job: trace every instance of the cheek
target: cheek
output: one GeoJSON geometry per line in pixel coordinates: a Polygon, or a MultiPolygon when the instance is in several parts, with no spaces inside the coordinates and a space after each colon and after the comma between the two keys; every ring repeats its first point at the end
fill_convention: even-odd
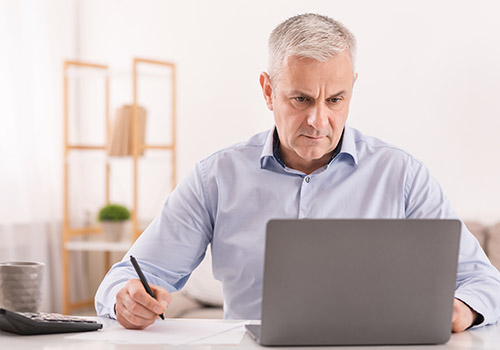
{"type": "Polygon", "coordinates": [[[305,127],[305,123],[306,119],[304,116],[296,114],[297,115],[287,115],[285,120],[284,121],[282,128],[288,132],[286,133],[290,136],[294,136],[299,133],[305,127]]]}
{"type": "Polygon", "coordinates": [[[348,116],[349,108],[349,104],[342,106],[342,108],[338,108],[337,110],[332,111],[332,115],[331,115],[330,119],[332,126],[342,126],[346,121],[348,116]]]}
{"type": "Polygon", "coordinates": [[[287,144],[298,134],[302,126],[301,119],[296,116],[285,113],[276,113],[275,109],[275,121],[281,141],[287,144]]]}

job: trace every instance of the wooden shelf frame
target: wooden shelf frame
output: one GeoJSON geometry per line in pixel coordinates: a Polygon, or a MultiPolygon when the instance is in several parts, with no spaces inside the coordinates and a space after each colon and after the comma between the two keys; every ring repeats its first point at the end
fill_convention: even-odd
{"type": "MultiPolygon", "coordinates": [[[[90,150],[106,152],[111,138],[110,103],[110,80],[111,75],[107,65],[98,64],[74,60],[66,60],[64,64],[64,121],[63,125],[64,147],[64,180],[63,184],[64,188],[63,236],[62,248],[63,262],[63,314],[70,314],[72,310],[93,305],[93,300],[88,300],[73,302],[70,298],[70,251],[96,251],[104,253],[104,262],[107,270],[111,267],[110,252],[121,252],[127,250],[122,242],[113,243],[107,242],[79,242],[71,241],[73,237],[99,233],[103,232],[100,226],[80,227],[73,227],[70,220],[69,156],[72,151],[90,150]],[[105,86],[105,121],[106,138],[105,145],[90,145],[79,143],[71,143],[69,139],[69,80],[71,76],[70,71],[78,68],[93,69],[99,70],[103,77],[105,86]]],[[[132,99],[133,97],[132,130],[133,191],[133,204],[131,209],[132,227],[132,234],[134,242],[140,235],[143,229],[139,226],[138,213],[139,200],[138,177],[139,159],[145,150],[163,150],[171,153],[171,179],[172,191],[176,185],[176,98],[176,67],[174,63],[162,61],[138,58],[134,58],[132,75],[133,81],[132,99]],[[143,65],[152,65],[171,70],[171,92],[171,142],[167,144],[157,144],[139,143],[138,130],[138,110],[139,106],[138,95],[139,90],[138,86],[140,76],[139,67],[143,65]]],[[[110,203],[110,162],[107,160],[105,167],[105,202],[110,203]]]]}
{"type": "MultiPolygon", "coordinates": [[[[68,314],[75,309],[92,305],[92,301],[90,300],[75,302],[71,301],[70,294],[70,252],[66,247],[67,243],[71,241],[72,237],[103,232],[100,227],[73,227],[70,221],[70,206],[69,163],[68,161],[71,150],[93,150],[106,151],[106,145],[98,146],[93,145],[75,144],[70,143],[69,136],[69,126],[70,122],[69,117],[69,71],[76,68],[97,69],[104,73],[103,77],[105,86],[105,114],[106,144],[109,142],[110,128],[109,103],[109,86],[108,67],[109,66],[79,61],[66,60],[64,64],[63,78],[64,110],[63,132],[64,140],[63,154],[64,166],[63,184],[64,188],[63,193],[63,204],[64,208],[63,217],[63,238],[62,247],[63,269],[62,284],[63,282],[63,313],[68,314]]],[[[110,167],[107,161],[105,171],[105,196],[106,202],[109,202],[110,192],[110,167]]],[[[105,261],[109,264],[110,256],[109,252],[105,252],[105,261]]]]}

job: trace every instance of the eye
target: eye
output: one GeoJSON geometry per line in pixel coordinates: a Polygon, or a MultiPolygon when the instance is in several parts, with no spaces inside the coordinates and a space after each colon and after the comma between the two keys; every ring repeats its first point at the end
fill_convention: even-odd
{"type": "Polygon", "coordinates": [[[308,99],[306,97],[300,96],[299,97],[295,97],[294,100],[298,102],[301,102],[302,103],[307,101],[308,99]]]}
{"type": "Polygon", "coordinates": [[[337,98],[333,98],[329,99],[329,103],[330,102],[335,104],[338,103],[343,99],[339,98],[335,97],[337,98]]]}

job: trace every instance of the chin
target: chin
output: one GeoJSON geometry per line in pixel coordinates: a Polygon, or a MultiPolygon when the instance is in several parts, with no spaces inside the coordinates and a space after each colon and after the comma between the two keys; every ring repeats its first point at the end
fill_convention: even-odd
{"type": "Polygon", "coordinates": [[[311,161],[319,160],[323,157],[324,157],[327,152],[305,152],[299,155],[304,159],[306,160],[311,161]]]}

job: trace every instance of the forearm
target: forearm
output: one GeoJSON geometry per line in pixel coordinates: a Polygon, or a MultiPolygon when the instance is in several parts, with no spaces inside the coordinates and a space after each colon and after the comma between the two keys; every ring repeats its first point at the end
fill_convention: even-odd
{"type": "Polygon", "coordinates": [[[116,295],[120,289],[124,286],[129,279],[138,277],[133,275],[133,271],[128,269],[125,267],[121,267],[117,264],[110,270],[101,283],[95,295],[95,308],[98,316],[101,316],[116,319],[114,307],[116,300],[116,295]]]}

